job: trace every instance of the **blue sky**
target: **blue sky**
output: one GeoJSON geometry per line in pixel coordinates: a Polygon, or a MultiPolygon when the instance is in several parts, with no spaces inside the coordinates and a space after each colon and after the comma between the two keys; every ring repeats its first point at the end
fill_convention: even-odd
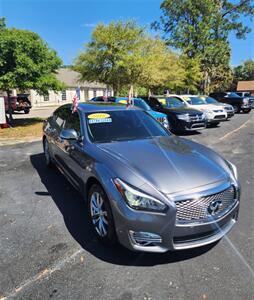
{"type": "MultiPolygon", "coordinates": [[[[135,19],[140,25],[148,25],[155,20],[158,20],[161,13],[159,7],[162,0],[0,0],[0,16],[6,17],[8,27],[12,26],[23,29],[28,29],[37,32],[51,47],[55,49],[63,60],[65,64],[71,64],[73,60],[83,48],[84,43],[89,41],[92,31],[97,23],[102,22],[107,23],[113,20],[124,19],[135,19]]],[[[230,40],[232,47],[232,65],[240,64],[244,60],[250,58],[254,59],[254,26],[246,19],[246,23],[253,28],[253,32],[249,34],[246,40],[237,40],[234,36],[230,36],[230,40]]]]}

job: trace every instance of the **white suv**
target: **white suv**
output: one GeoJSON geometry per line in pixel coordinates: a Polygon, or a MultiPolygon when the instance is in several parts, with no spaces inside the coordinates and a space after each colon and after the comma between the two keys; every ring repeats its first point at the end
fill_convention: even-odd
{"type": "Polygon", "coordinates": [[[188,107],[197,109],[205,113],[207,120],[208,124],[216,126],[221,122],[219,121],[223,121],[227,120],[227,113],[224,109],[223,107],[220,107],[216,105],[208,104],[207,104],[205,100],[196,95],[175,95],[173,96],[177,97],[187,105],[188,107]]]}

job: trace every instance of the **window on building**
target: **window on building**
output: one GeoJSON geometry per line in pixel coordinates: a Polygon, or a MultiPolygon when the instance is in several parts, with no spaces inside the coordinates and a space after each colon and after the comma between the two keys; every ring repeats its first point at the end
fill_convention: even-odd
{"type": "Polygon", "coordinates": [[[93,90],[93,97],[96,97],[97,95],[97,91],[95,90],[93,90]]]}
{"type": "Polygon", "coordinates": [[[66,90],[63,90],[62,93],[62,101],[66,101],[67,99],[66,90]]]}
{"type": "Polygon", "coordinates": [[[49,96],[50,95],[46,94],[43,96],[44,100],[45,101],[49,101],[49,96]]]}

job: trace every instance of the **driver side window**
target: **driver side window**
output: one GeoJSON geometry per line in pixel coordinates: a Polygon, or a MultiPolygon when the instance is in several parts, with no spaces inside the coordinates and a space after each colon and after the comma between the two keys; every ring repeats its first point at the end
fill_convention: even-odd
{"type": "Polygon", "coordinates": [[[80,119],[78,112],[73,112],[75,113],[70,112],[66,120],[64,127],[64,129],[74,129],[80,137],[81,134],[80,119]]]}

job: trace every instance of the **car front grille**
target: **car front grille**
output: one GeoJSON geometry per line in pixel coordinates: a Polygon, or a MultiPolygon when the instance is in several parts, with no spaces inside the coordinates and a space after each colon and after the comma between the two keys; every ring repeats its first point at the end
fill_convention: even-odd
{"type": "Polygon", "coordinates": [[[176,201],[175,204],[177,209],[176,218],[177,223],[189,223],[202,222],[210,219],[214,219],[223,215],[229,210],[233,207],[237,200],[235,196],[236,195],[235,188],[232,186],[227,189],[221,192],[207,196],[197,199],[193,199],[176,201]],[[218,203],[216,211],[211,210],[211,205],[218,203]]]}
{"type": "Polygon", "coordinates": [[[219,116],[215,116],[214,119],[225,119],[227,117],[224,115],[217,115],[219,116]]]}
{"type": "Polygon", "coordinates": [[[202,121],[203,120],[202,116],[204,116],[202,114],[199,114],[195,115],[190,115],[189,117],[191,122],[192,121],[193,122],[198,121],[202,121]]]}

